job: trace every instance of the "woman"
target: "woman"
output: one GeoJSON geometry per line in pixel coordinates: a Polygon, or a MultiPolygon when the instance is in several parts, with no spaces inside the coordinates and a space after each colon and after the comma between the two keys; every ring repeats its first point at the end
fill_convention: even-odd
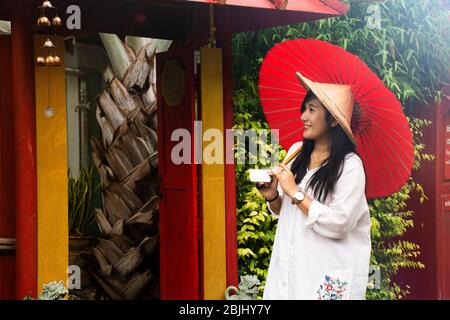
{"type": "MultiPolygon", "coordinates": [[[[272,169],[273,180],[269,187],[260,191],[267,201],[270,212],[278,218],[278,223],[263,299],[364,299],[367,287],[371,244],[370,235],[370,217],[365,192],[365,175],[362,161],[356,153],[350,124],[353,100],[345,98],[339,101],[351,101],[351,109],[322,98],[333,96],[326,93],[327,88],[318,89],[317,86],[309,90],[303,101],[301,108],[301,119],[305,125],[302,150],[290,166],[281,164],[272,169]],[[340,117],[346,110],[350,112],[350,117],[340,117]]],[[[302,142],[293,145],[288,152],[288,156],[300,147],[302,142]]]]}

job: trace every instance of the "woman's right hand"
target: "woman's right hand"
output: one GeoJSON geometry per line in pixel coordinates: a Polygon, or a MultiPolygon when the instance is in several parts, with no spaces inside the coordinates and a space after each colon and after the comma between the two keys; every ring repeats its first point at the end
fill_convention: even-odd
{"type": "Polygon", "coordinates": [[[272,179],[273,180],[269,183],[258,183],[259,185],[263,185],[267,186],[266,188],[262,189],[258,189],[258,190],[266,200],[269,200],[275,198],[277,194],[277,190],[278,182],[277,178],[273,175],[271,175],[272,179]]]}

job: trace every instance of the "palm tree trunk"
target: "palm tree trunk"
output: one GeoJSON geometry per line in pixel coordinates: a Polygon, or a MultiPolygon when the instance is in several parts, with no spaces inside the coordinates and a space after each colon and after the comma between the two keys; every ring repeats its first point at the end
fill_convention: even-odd
{"type": "Polygon", "coordinates": [[[156,90],[155,55],[158,48],[167,49],[171,41],[130,37],[123,43],[116,35],[100,34],[101,39],[110,60],[110,65],[104,73],[107,86],[97,97],[96,117],[101,129],[101,138],[94,137],[91,142],[94,150],[92,157],[101,179],[103,204],[101,208],[96,209],[96,217],[102,236],[90,251],[83,254],[84,262],[94,280],[111,299],[135,299],[140,298],[159,299],[159,218],[157,187],[158,156],[157,151],[156,90]]]}

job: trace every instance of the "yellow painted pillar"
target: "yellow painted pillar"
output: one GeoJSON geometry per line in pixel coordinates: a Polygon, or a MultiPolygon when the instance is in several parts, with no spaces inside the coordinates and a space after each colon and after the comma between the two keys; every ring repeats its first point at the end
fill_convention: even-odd
{"type": "Polygon", "coordinates": [[[200,52],[201,68],[201,113],[203,137],[202,187],[203,241],[203,279],[204,299],[224,299],[224,292],[226,288],[226,249],[225,206],[225,189],[223,139],[225,139],[223,117],[223,103],[222,54],[221,49],[213,48],[202,48],[200,52]]]}
{"type": "MultiPolygon", "coordinates": [[[[68,198],[67,155],[66,104],[64,54],[64,39],[60,37],[52,37],[53,43],[57,46],[56,53],[61,58],[61,65],[52,67],[40,66],[35,66],[36,108],[37,171],[38,221],[38,292],[41,292],[43,285],[52,281],[63,281],[67,287],[68,247],[68,198]],[[49,105],[53,110],[46,110],[49,105]]],[[[48,53],[45,48],[41,48],[47,37],[38,35],[34,37],[34,57],[41,56],[46,57],[48,53]]]]}

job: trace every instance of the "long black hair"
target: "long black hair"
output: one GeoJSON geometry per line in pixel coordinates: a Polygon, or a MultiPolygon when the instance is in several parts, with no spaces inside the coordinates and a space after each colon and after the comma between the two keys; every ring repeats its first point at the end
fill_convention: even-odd
{"type": "MultiPolygon", "coordinates": [[[[345,132],[340,125],[333,127],[331,125],[334,119],[331,113],[324,107],[326,114],[326,123],[329,129],[330,147],[329,157],[323,161],[326,163],[314,173],[308,184],[312,188],[315,198],[320,201],[324,201],[329,193],[333,192],[336,183],[342,173],[344,159],[347,154],[352,152],[356,153],[355,147],[345,132]]],[[[306,174],[306,171],[311,159],[311,155],[314,149],[315,141],[308,139],[304,139],[302,150],[294,161],[291,167],[291,171],[295,176],[295,181],[298,185],[306,174]]],[[[301,113],[305,112],[307,103],[313,99],[317,99],[314,93],[309,90],[305,96],[301,106],[301,113]]]]}

